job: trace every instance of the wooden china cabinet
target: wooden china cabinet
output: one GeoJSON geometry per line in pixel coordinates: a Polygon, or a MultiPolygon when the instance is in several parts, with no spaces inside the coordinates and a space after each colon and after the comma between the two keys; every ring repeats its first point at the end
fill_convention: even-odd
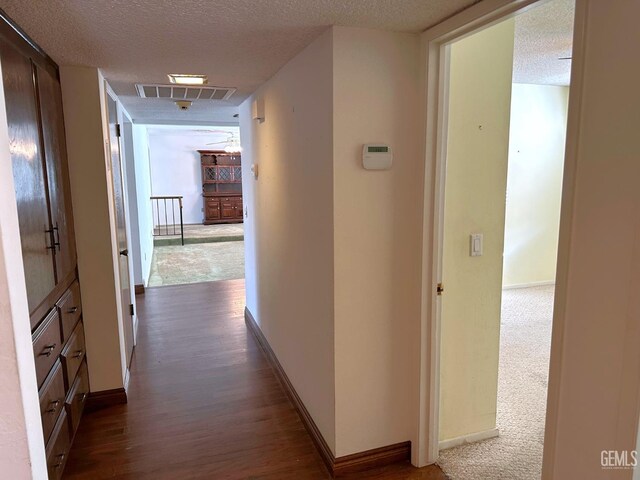
{"type": "Polygon", "coordinates": [[[236,223],[243,223],[243,206],[241,176],[241,155],[237,153],[228,153],[224,151],[210,150],[198,150],[201,156],[201,163],[203,190],[204,214],[203,224],[236,223]]]}

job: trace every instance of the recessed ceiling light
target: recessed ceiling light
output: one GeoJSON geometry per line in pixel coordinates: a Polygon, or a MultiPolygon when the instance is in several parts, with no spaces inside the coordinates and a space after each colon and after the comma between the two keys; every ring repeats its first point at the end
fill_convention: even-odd
{"type": "Polygon", "coordinates": [[[208,79],[206,75],[180,74],[169,74],[168,76],[171,83],[185,85],[205,85],[208,83],[208,79]]]}

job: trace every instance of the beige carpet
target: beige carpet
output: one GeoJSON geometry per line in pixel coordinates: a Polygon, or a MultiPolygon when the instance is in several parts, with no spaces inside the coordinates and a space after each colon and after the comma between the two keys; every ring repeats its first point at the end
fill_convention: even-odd
{"type": "Polygon", "coordinates": [[[549,359],[554,290],[553,286],[503,290],[497,422],[500,433],[499,437],[484,441],[465,445],[441,451],[439,464],[452,480],[517,480],[540,479],[541,472],[549,359]]]}
{"type": "Polygon", "coordinates": [[[152,287],[244,278],[244,241],[228,241],[226,242],[204,243],[180,246],[158,246],[154,247],[150,276],[148,286],[152,287]]]}

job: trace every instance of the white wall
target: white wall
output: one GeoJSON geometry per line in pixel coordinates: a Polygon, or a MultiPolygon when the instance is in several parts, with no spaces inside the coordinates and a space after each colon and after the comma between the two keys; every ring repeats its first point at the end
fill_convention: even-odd
{"type": "Polygon", "coordinates": [[[135,165],[136,201],[138,220],[139,243],[137,247],[138,251],[138,261],[134,263],[134,276],[135,284],[147,286],[150,273],[153,250],[153,224],[151,201],[151,176],[147,130],[145,126],[134,124],[132,129],[133,156],[135,165]]]}
{"type": "Polygon", "coordinates": [[[154,196],[183,195],[183,219],[185,224],[201,224],[204,218],[202,194],[202,179],[199,149],[218,150],[224,148],[225,144],[216,143],[227,140],[228,136],[225,132],[234,133],[239,138],[239,128],[231,126],[193,127],[186,128],[175,126],[148,126],[152,192],[154,196]],[[215,132],[206,132],[206,130],[215,130],[215,132]],[[216,145],[207,145],[211,143],[216,145]]]}
{"type": "Polygon", "coordinates": [[[0,463],[4,477],[15,479],[47,479],[47,471],[32,343],[26,288],[22,258],[15,192],[13,179],[4,92],[1,83],[2,76],[0,70],[0,386],[0,403],[2,407],[0,418],[0,463]]]}
{"type": "Polygon", "coordinates": [[[336,418],[336,455],[341,456],[412,439],[415,424],[413,404],[417,395],[410,345],[419,312],[420,293],[419,289],[420,265],[413,255],[419,248],[421,223],[419,196],[422,168],[418,128],[419,106],[417,101],[419,85],[419,39],[417,35],[363,29],[335,27],[333,31],[333,71],[334,87],[333,102],[334,222],[336,418]],[[365,171],[362,166],[362,144],[383,141],[394,150],[394,164],[390,171],[365,171]]]}
{"type": "Polygon", "coordinates": [[[123,151],[123,160],[126,172],[126,183],[125,187],[127,192],[128,206],[128,218],[130,226],[130,232],[129,245],[130,251],[129,255],[132,268],[133,277],[131,280],[132,285],[136,284],[144,284],[142,277],[142,260],[140,230],[140,221],[138,211],[138,200],[135,158],[135,152],[133,134],[133,125],[130,120],[125,119],[122,128],[122,134],[121,143],[123,151]]]}
{"type": "Polygon", "coordinates": [[[605,450],[633,450],[636,445],[640,395],[640,147],[638,136],[640,101],[637,80],[640,76],[640,62],[629,60],[628,45],[640,45],[640,30],[636,27],[640,14],[640,3],[635,0],[604,2],[597,0],[578,0],[576,18],[586,17],[586,24],[582,90],[576,88],[574,74],[570,101],[570,113],[574,101],[580,101],[578,116],[569,118],[568,136],[577,135],[576,148],[568,148],[565,163],[571,167],[575,163],[575,177],[568,177],[565,171],[563,207],[559,249],[566,254],[558,265],[557,298],[566,300],[556,303],[552,343],[543,473],[543,478],[631,479],[631,470],[603,471],[600,466],[600,451],[605,450]]]}
{"type": "Polygon", "coordinates": [[[104,80],[98,69],[87,67],[61,67],[60,71],[69,165],[69,171],[78,255],[78,269],[82,292],[82,303],[90,381],[92,391],[110,390],[123,387],[126,368],[124,357],[120,294],[117,289],[119,284],[114,216],[111,200],[112,192],[106,143],[106,129],[104,80]]]}
{"type": "Polygon", "coordinates": [[[555,281],[563,169],[569,87],[561,86],[514,84],[512,90],[506,211],[503,286],[518,286],[555,281]]]}
{"type": "Polygon", "coordinates": [[[332,33],[328,30],[287,64],[240,106],[241,129],[244,146],[242,161],[244,175],[243,194],[248,213],[245,223],[248,238],[255,234],[255,241],[246,242],[245,259],[247,283],[247,306],[257,321],[287,374],[331,449],[335,452],[335,404],[333,296],[333,194],[332,91],[332,33]],[[266,119],[262,124],[251,119],[251,106],[254,99],[264,100],[266,119]],[[248,172],[252,163],[259,164],[259,179],[252,180],[248,172]]]}

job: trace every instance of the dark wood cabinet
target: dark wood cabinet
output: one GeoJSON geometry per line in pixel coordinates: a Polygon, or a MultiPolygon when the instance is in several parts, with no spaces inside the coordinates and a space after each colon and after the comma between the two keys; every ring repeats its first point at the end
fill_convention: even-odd
{"type": "Polygon", "coordinates": [[[77,278],[77,263],[69,180],[61,92],[57,65],[0,12],[0,53],[12,163],[33,345],[35,372],[39,389],[44,440],[50,479],[60,479],[75,434],[89,388],[82,316],[81,285],[77,278]]]}
{"type": "Polygon", "coordinates": [[[203,184],[204,224],[231,223],[239,223],[243,221],[243,210],[241,177],[242,171],[240,154],[211,150],[199,150],[201,157],[201,164],[203,184]]]}
{"type": "Polygon", "coordinates": [[[72,214],[69,202],[70,196],[70,189],[68,177],[65,173],[68,169],[67,164],[66,142],[62,112],[62,105],[59,81],[47,70],[37,67],[37,81],[42,133],[42,139],[46,168],[50,207],[51,225],[54,234],[55,246],[54,256],[57,282],[61,282],[73,274],[76,264],[76,250],[72,214]]]}
{"type": "Polygon", "coordinates": [[[31,59],[25,56],[10,43],[0,41],[0,58],[1,62],[9,130],[9,137],[22,247],[24,268],[27,273],[26,284],[29,308],[31,313],[44,301],[55,286],[54,259],[52,240],[52,230],[49,212],[39,124],[37,98],[35,91],[35,73],[31,59]]]}

